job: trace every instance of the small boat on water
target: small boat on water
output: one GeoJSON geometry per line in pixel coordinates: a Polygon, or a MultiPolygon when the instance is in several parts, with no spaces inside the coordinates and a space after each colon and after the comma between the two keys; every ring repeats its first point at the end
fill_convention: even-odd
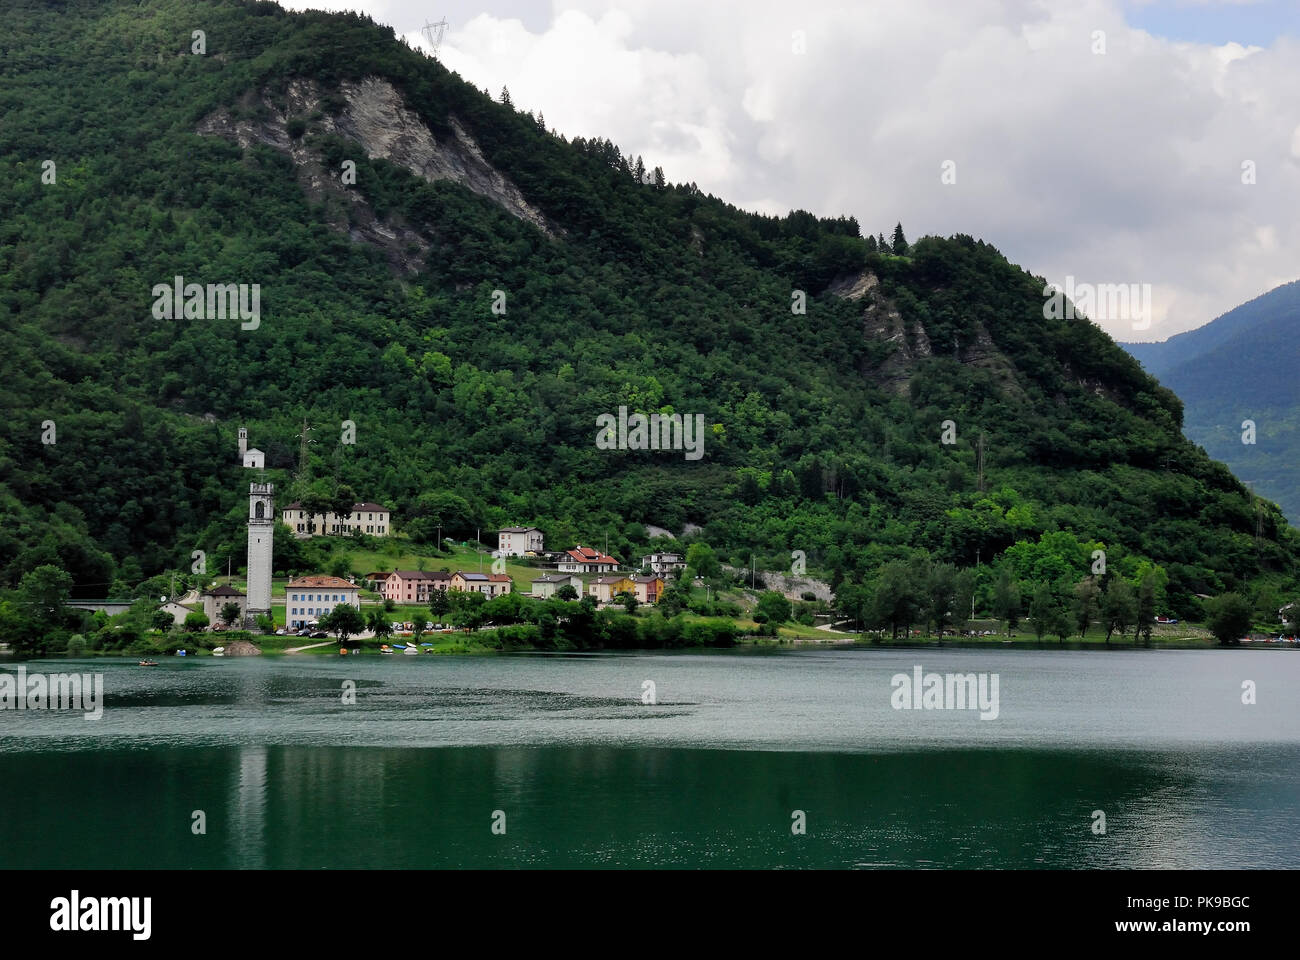
{"type": "Polygon", "coordinates": [[[137,664],[140,666],[155,666],[159,665],[157,661],[151,660],[142,660],[137,664]]]}
{"type": "Polygon", "coordinates": [[[212,656],[217,657],[223,657],[225,652],[224,646],[220,646],[212,649],[212,656]]]}
{"type": "Polygon", "coordinates": [[[386,655],[392,655],[394,650],[388,646],[390,645],[384,644],[380,648],[380,653],[386,655]]]}

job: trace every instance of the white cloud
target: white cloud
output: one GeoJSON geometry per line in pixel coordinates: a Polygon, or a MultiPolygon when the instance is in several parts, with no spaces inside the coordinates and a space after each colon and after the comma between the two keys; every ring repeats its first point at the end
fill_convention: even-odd
{"type": "MultiPolygon", "coordinates": [[[[445,65],[494,95],[507,84],[517,107],[543,111],[547,123],[569,136],[601,136],[663,168],[671,181],[687,181],[748,209],[779,213],[798,206],[823,215],[852,214],[870,232],[886,232],[900,219],[909,235],[969,233],[995,244],[1014,261],[1056,282],[1151,283],[1157,295],[1153,327],[1139,335],[1120,322],[1107,325],[1113,336],[1161,338],[1202,323],[1267,289],[1278,277],[1295,278],[1300,218],[1300,48],[1285,37],[1268,48],[1172,42],[1126,26],[1119,0],[981,0],[788,4],[774,0],[555,0],[546,25],[486,13],[451,24],[440,55],[445,65]],[[940,184],[941,163],[957,164],[957,184],[940,184]],[[1258,171],[1255,185],[1242,184],[1242,164],[1249,159],[1258,171]],[[807,53],[792,52],[793,31],[804,31],[807,53]],[[1105,55],[1092,53],[1097,30],[1105,32],[1105,55]]],[[[350,0],[380,19],[396,5],[350,0]]]]}

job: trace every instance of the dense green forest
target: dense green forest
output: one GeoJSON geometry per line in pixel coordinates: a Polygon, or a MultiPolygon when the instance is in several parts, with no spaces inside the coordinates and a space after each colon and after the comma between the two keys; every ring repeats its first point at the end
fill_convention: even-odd
{"type": "MultiPolygon", "coordinates": [[[[132,595],[153,575],[190,569],[192,550],[206,550],[213,571],[241,565],[249,472],[236,462],[236,427],[246,424],[281,498],[336,494],[340,486],[393,507],[398,528],[419,542],[522,522],[541,526],[551,548],[589,541],[627,559],[651,544],[647,524],[680,533],[691,523],[726,561],[788,571],[793,550],[848,595],[900,564],[1002,565],[1029,581],[1083,577],[1097,548],[1128,578],[1159,567],[1163,604],[1186,617],[1197,612],[1197,595],[1234,591],[1294,595],[1300,538],[1271,503],[1258,510],[1240,481],[1182,436],[1182,404],[1088,320],[1044,320],[1043,283],[969,235],[906,240],[903,229],[794,212],[782,218],[752,214],[651,171],[607,141],[566,141],[534,117],[472,86],[363,16],[289,13],[271,4],[180,0],[10,1],[0,42],[0,398],[0,587],[12,589],[41,564],[67,570],[77,596],[132,595]],[[426,180],[326,129],[325,120],[346,108],[340,83],[385,77],[441,143],[462,129],[553,228],[546,232],[456,182],[426,180]],[[328,93],[319,109],[289,119],[288,137],[334,170],[355,163],[354,203],[306,190],[287,151],[197,132],[216,113],[263,121],[269,102],[288,113],[295,80],[308,80],[328,93]],[[153,288],[179,275],[198,282],[259,284],[262,314],[255,330],[234,319],[156,319],[153,288]],[[704,454],[597,448],[596,417],[629,410],[703,416],[704,454]],[[395,268],[389,251],[348,234],[358,204],[409,232],[416,270],[395,268]],[[871,303],[900,317],[900,338],[877,336],[871,303]],[[839,295],[864,274],[879,280],[871,299],[839,295]],[[302,423],[312,425],[306,470],[298,471],[302,423]],[[1046,556],[1068,555],[1066,570],[1034,567],[1046,556]]],[[[282,527],[276,570],[301,561],[282,527]]]]}

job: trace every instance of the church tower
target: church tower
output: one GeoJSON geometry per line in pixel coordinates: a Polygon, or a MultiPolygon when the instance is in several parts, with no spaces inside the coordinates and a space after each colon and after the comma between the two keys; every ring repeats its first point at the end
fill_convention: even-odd
{"type": "Polygon", "coordinates": [[[247,450],[247,441],[248,435],[246,426],[238,428],[238,442],[239,458],[242,465],[247,450]]]}
{"type": "Polygon", "coordinates": [[[247,569],[247,618],[251,624],[259,614],[271,615],[271,593],[274,511],[274,486],[268,483],[250,483],[250,508],[248,524],[247,569]]]}

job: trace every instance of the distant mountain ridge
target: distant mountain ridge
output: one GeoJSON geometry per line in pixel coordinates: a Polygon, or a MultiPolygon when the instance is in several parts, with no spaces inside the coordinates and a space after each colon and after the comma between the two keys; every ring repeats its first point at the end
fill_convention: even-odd
{"type": "Polygon", "coordinates": [[[1292,524],[1300,523],[1300,367],[1300,281],[1293,281],[1251,300],[1203,326],[1157,343],[1120,344],[1184,401],[1184,433],[1252,485],[1255,492],[1278,503],[1292,524]],[[1243,422],[1255,424],[1255,443],[1243,443],[1243,422]]]}

